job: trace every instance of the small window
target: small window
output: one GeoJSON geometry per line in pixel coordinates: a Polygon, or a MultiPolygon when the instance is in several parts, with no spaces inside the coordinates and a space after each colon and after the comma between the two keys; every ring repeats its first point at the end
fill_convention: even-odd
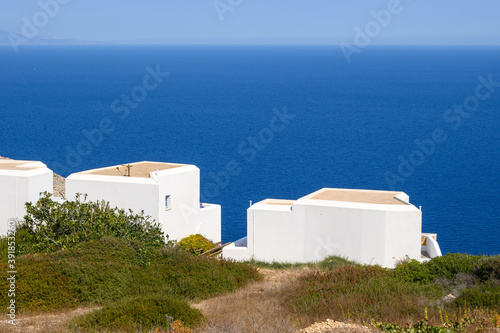
{"type": "Polygon", "coordinates": [[[171,209],[171,200],[170,195],[166,195],[165,198],[165,208],[166,210],[171,209]]]}
{"type": "Polygon", "coordinates": [[[44,193],[45,192],[39,192],[39,199],[41,199],[43,197],[44,193]]]}

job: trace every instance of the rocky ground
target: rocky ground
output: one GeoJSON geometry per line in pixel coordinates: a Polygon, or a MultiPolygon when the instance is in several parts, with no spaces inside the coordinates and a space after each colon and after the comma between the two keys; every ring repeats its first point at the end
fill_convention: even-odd
{"type": "Polygon", "coordinates": [[[359,332],[378,332],[375,330],[367,327],[335,321],[328,318],[326,321],[320,323],[316,323],[304,329],[297,331],[297,333],[325,333],[336,332],[340,333],[359,332]]]}
{"type": "Polygon", "coordinates": [[[55,173],[53,175],[53,195],[56,196],[61,197],[65,196],[65,178],[55,173]]]}

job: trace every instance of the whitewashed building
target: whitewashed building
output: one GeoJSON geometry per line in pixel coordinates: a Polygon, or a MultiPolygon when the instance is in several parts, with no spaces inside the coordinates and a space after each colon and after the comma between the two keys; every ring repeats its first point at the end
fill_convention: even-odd
{"type": "Polygon", "coordinates": [[[26,212],[25,203],[30,202],[36,203],[44,192],[52,193],[53,189],[53,173],[44,163],[37,161],[30,161],[2,159],[0,162],[0,235],[6,235],[8,227],[8,221],[14,219],[22,220],[26,212]]]}
{"type": "Polygon", "coordinates": [[[144,161],[130,164],[106,167],[71,174],[66,180],[66,196],[68,200],[74,200],[77,193],[87,194],[89,200],[102,200],[109,201],[111,206],[126,209],[131,209],[135,214],[143,211],[162,225],[163,230],[171,240],[179,240],[189,235],[199,233],[215,242],[219,242],[221,238],[221,205],[200,203],[200,171],[195,165],[153,162],[144,161]]]}
{"type": "MultiPolygon", "coordinates": [[[[328,256],[338,255],[363,264],[376,264],[386,267],[393,267],[398,260],[407,258],[421,260],[423,247],[421,228],[422,215],[420,210],[408,202],[409,198],[404,192],[341,189],[324,188],[297,200],[286,200],[266,199],[251,206],[247,211],[247,236],[224,248],[223,256],[239,260],[250,260],[288,262],[310,262],[319,261],[328,256]]],[[[427,242],[425,250],[435,255],[440,255],[439,247],[434,238],[427,242]]]]}

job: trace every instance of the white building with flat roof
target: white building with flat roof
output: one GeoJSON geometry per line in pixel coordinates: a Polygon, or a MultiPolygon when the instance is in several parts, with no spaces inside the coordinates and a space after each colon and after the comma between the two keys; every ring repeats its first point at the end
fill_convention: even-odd
{"type": "Polygon", "coordinates": [[[200,203],[200,171],[195,165],[143,161],[124,165],[120,165],[85,171],[71,174],[66,180],[66,196],[68,200],[74,200],[77,193],[87,194],[89,200],[102,200],[109,201],[111,206],[126,209],[130,209],[137,214],[143,211],[162,225],[163,230],[171,240],[179,240],[189,235],[199,233],[215,242],[219,242],[221,238],[221,205],[200,203]]]}
{"type": "MultiPolygon", "coordinates": [[[[297,200],[286,200],[266,199],[251,206],[247,211],[247,236],[224,248],[223,256],[239,260],[248,260],[253,259],[261,261],[293,262],[298,263],[319,261],[328,256],[341,256],[363,264],[376,264],[386,267],[393,267],[398,260],[407,258],[420,260],[423,243],[421,229],[422,214],[420,210],[408,202],[409,198],[404,192],[341,189],[324,188],[297,200]]],[[[436,241],[434,248],[431,252],[436,255],[440,252],[436,241]]],[[[426,243],[426,247],[433,243],[434,239],[426,243]]]]}
{"type": "Polygon", "coordinates": [[[25,203],[30,202],[36,203],[44,192],[52,193],[53,189],[53,173],[44,163],[37,161],[31,161],[2,159],[0,162],[0,235],[6,235],[8,227],[8,222],[13,219],[22,220],[26,212],[25,203]]]}

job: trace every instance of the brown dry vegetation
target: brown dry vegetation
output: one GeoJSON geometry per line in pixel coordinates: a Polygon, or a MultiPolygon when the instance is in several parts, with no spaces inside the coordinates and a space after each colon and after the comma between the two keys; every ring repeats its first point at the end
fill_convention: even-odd
{"type": "Polygon", "coordinates": [[[264,332],[294,332],[302,326],[291,317],[285,309],[283,295],[281,294],[282,288],[295,280],[304,270],[274,270],[262,268],[258,270],[264,275],[264,280],[260,282],[255,282],[242,289],[230,294],[203,301],[192,305],[201,310],[208,319],[208,323],[196,330],[196,332],[206,332],[210,333],[223,332],[253,332],[257,333],[264,332]]]}
{"type": "MultiPolygon", "coordinates": [[[[294,285],[298,277],[311,271],[309,268],[281,270],[276,270],[259,268],[259,272],[264,276],[263,281],[251,283],[247,287],[230,294],[202,301],[191,305],[201,310],[208,319],[206,324],[196,329],[195,333],[237,333],[242,332],[265,333],[282,333],[295,332],[313,323],[313,319],[305,319],[292,315],[285,305],[286,297],[284,290],[294,285]]],[[[324,332],[374,332],[365,327],[331,321],[315,324],[309,328],[299,331],[303,333],[324,332]]]]}

